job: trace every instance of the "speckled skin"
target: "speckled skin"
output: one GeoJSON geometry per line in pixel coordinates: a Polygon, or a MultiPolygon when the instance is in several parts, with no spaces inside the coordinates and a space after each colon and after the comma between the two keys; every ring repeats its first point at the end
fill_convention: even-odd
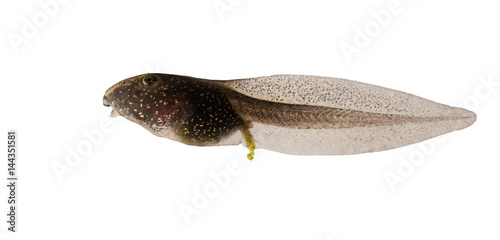
{"type": "Polygon", "coordinates": [[[332,108],[364,112],[417,117],[456,117],[475,118],[475,113],[460,108],[452,107],[434,102],[408,93],[373,85],[345,79],[315,76],[301,75],[275,75],[263,77],[226,81],[222,83],[229,88],[244,95],[257,99],[280,103],[287,103],[297,105],[322,106],[332,108]]]}
{"type": "Polygon", "coordinates": [[[293,75],[279,75],[256,78],[222,81],[198,79],[190,77],[162,74],[146,74],[127,79],[111,87],[105,94],[104,105],[111,105],[121,115],[141,125],[156,135],[165,137],[191,145],[204,146],[245,144],[251,148],[256,147],[289,154],[306,155],[341,155],[380,151],[404,146],[469,126],[475,121],[477,115],[464,109],[447,106],[406,93],[372,85],[349,80],[315,76],[293,75]]]}
{"type": "Polygon", "coordinates": [[[146,74],[127,79],[111,87],[106,93],[104,99],[105,105],[111,104],[118,113],[126,118],[139,124],[157,135],[170,138],[191,145],[212,145],[217,143],[223,138],[229,135],[243,125],[243,120],[233,111],[229,101],[220,90],[219,86],[211,84],[205,80],[181,76],[162,74],[146,74]]]}

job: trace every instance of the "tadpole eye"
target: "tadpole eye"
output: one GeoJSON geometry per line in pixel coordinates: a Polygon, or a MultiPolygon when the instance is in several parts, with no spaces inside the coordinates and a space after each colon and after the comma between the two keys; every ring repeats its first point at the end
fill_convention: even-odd
{"type": "Polygon", "coordinates": [[[149,85],[155,83],[156,81],[155,77],[154,77],[150,75],[147,75],[143,77],[143,83],[147,85],[149,85]]]}

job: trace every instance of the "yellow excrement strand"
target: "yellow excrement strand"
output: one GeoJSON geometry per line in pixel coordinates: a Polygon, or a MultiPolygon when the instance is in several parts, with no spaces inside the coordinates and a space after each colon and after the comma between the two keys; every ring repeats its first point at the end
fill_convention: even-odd
{"type": "Polygon", "coordinates": [[[249,160],[253,160],[254,156],[255,152],[254,154],[255,148],[256,146],[252,136],[247,126],[244,124],[242,127],[242,131],[246,141],[246,145],[250,152],[247,156],[247,157],[249,160]]]}

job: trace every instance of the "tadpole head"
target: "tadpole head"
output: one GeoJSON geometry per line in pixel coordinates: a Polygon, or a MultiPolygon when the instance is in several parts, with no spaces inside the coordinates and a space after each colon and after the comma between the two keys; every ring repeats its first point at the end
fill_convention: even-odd
{"type": "Polygon", "coordinates": [[[104,105],[113,108],[111,116],[116,116],[120,115],[145,127],[154,125],[157,126],[167,126],[183,117],[187,112],[185,104],[185,95],[179,87],[176,87],[176,82],[173,76],[165,74],[154,74],[148,73],[128,78],[117,83],[108,89],[104,95],[103,100],[104,105]]]}

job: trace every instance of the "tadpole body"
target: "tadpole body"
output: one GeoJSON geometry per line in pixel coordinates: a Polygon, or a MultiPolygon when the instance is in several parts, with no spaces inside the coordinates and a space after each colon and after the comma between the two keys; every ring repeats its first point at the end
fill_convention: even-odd
{"type": "Polygon", "coordinates": [[[156,135],[194,146],[217,146],[245,144],[250,150],[249,159],[253,158],[253,149],[260,148],[295,155],[343,155],[382,151],[415,143],[470,126],[476,120],[476,115],[471,111],[445,105],[399,91],[345,79],[300,75],[281,75],[235,80],[209,80],[169,74],[144,74],[123,80],[107,90],[103,98],[104,105],[113,107],[113,115],[120,115],[140,125],[156,135]]]}

